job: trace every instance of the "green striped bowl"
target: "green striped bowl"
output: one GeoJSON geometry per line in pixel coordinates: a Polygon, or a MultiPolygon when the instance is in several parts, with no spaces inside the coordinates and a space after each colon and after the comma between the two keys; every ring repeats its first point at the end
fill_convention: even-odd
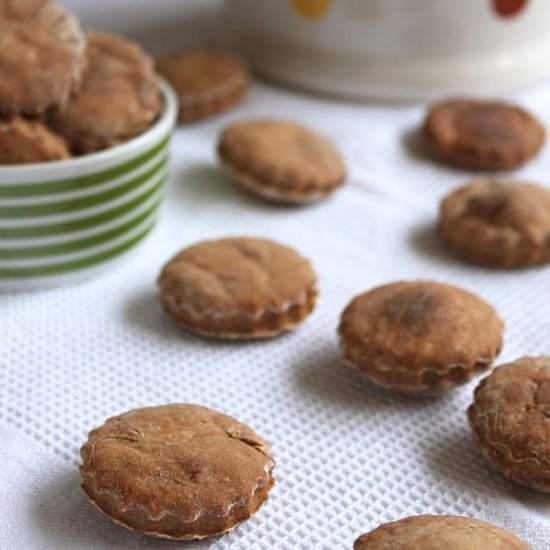
{"type": "Polygon", "coordinates": [[[145,133],[123,144],[102,152],[64,161],[26,165],[0,167],[0,290],[12,290],[50,286],[79,281],[104,271],[135,247],[149,234],[154,226],[168,172],[169,147],[177,112],[177,100],[169,85],[162,81],[161,85],[165,100],[165,109],[159,120],[145,133]]]}

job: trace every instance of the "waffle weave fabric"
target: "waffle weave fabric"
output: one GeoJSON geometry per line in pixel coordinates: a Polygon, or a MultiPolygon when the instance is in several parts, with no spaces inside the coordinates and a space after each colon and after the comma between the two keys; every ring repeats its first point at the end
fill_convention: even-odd
{"type": "MultiPolygon", "coordinates": [[[[249,521],[225,537],[184,545],[190,549],[235,550],[350,549],[354,538],[384,522],[419,513],[449,513],[473,516],[508,528],[539,550],[550,549],[550,499],[509,483],[487,465],[473,443],[465,416],[476,382],[436,399],[410,399],[372,387],[342,360],[336,334],[340,313],[352,297],[378,284],[404,279],[435,279],[463,286],[492,303],[506,322],[505,347],[499,363],[522,356],[549,354],[550,320],[550,268],[501,273],[464,264],[445,251],[433,231],[439,199],[474,175],[433,165],[423,155],[414,136],[424,113],[423,106],[370,106],[316,98],[255,83],[247,102],[227,115],[176,131],[168,194],[158,228],[137,254],[107,275],[75,287],[40,292],[7,294],[0,297],[0,495],[0,547],[4,550],[166,548],[166,544],[118,528],[89,506],[78,487],[78,451],[88,431],[110,416],[135,407],[172,402],[200,403],[236,417],[272,443],[278,481],[267,504],[249,521]],[[155,280],[163,263],[180,249],[199,240],[230,235],[261,236],[289,244],[311,259],[320,277],[320,299],[316,311],[296,332],[274,340],[240,344],[208,341],[181,332],[161,311],[155,297],[155,280]],[[221,129],[234,120],[265,116],[289,118],[319,130],[335,142],[343,152],[350,171],[348,184],[329,200],[306,208],[286,208],[262,202],[232,187],[216,163],[215,142],[221,129]]],[[[549,83],[510,97],[531,109],[550,127],[549,83]]],[[[515,176],[548,184],[550,148],[515,176]]]]}

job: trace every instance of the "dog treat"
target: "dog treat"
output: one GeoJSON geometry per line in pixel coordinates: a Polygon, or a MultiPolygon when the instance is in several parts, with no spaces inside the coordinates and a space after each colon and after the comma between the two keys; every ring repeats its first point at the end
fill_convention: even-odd
{"type": "Polygon", "coordinates": [[[550,493],[550,388],[550,356],[546,357],[527,357],[496,368],[491,375],[481,381],[475,392],[474,402],[467,411],[474,438],[486,459],[506,477],[518,483],[544,493],[550,493]]]}
{"type": "Polygon", "coordinates": [[[539,121],[529,113],[517,106],[493,101],[460,99],[442,102],[432,107],[427,117],[424,127],[424,134],[433,153],[439,160],[461,168],[477,170],[507,170],[519,167],[536,155],[545,141],[545,130],[539,121]]]}
{"type": "Polygon", "coordinates": [[[266,500],[275,480],[272,472],[275,464],[269,453],[268,444],[254,433],[250,428],[231,417],[201,406],[186,404],[173,404],[139,409],[108,419],[104,425],[90,432],[88,440],[81,449],[82,463],[80,468],[83,489],[95,506],[119,525],[148,535],[169,539],[186,540],[203,538],[228,532],[253,515],[266,500]]]}
{"type": "Polygon", "coordinates": [[[63,138],[55,134],[39,122],[26,120],[20,117],[6,121],[0,120],[0,165],[33,163],[66,159],[70,157],[69,151],[63,138]]]}
{"type": "Polygon", "coordinates": [[[75,18],[67,13],[53,0],[0,0],[0,116],[8,118],[20,114],[32,116],[40,115],[50,109],[64,106],[80,83],[84,62],[85,39],[75,18]]]}
{"type": "Polygon", "coordinates": [[[244,61],[236,55],[226,51],[211,49],[195,49],[187,51],[173,53],[160,57],[157,61],[157,68],[160,74],[171,83],[179,97],[180,106],[179,117],[180,122],[193,122],[227,110],[246,96],[250,83],[249,71],[244,61]]]}
{"type": "Polygon", "coordinates": [[[259,120],[232,124],[222,134],[218,148],[219,157],[235,183],[239,186],[266,199],[286,203],[308,203],[327,197],[343,184],[346,176],[344,163],[340,154],[328,140],[312,131],[292,122],[271,120],[259,120]]]}
{"type": "Polygon", "coordinates": [[[529,546],[507,530],[479,520],[459,516],[443,515],[422,515],[410,517],[394,522],[384,524],[372,531],[358,538],[354,544],[354,550],[507,550],[530,550],[529,546]]]}
{"type": "Polygon", "coordinates": [[[84,154],[108,148],[125,141],[141,133],[151,126],[161,111],[162,105],[158,83],[155,73],[152,59],[135,43],[119,36],[91,31],[87,35],[88,43],[87,52],[88,66],[84,76],[81,91],[68,106],[52,116],[50,122],[52,128],[66,138],[74,154],[84,154]]]}
{"type": "Polygon", "coordinates": [[[533,184],[494,180],[477,180],[456,190],[443,200],[440,210],[439,229],[445,241],[456,251],[466,259],[475,263],[501,268],[513,268],[526,267],[550,262],[550,190],[533,184]]]}
{"type": "Polygon", "coordinates": [[[355,298],[343,312],[339,332],[345,357],[373,382],[390,389],[407,394],[430,394],[446,390],[468,381],[474,376],[489,369],[494,359],[500,352],[503,341],[503,324],[493,307],[477,296],[458,287],[430,281],[398,282],[381,286],[355,298]]]}
{"type": "Polygon", "coordinates": [[[159,279],[160,301],[165,310],[182,328],[199,335],[229,339],[249,339],[271,337],[293,329],[305,319],[314,308],[317,296],[316,276],[309,262],[292,249],[268,240],[249,238],[228,238],[196,244],[181,252],[164,267],[159,279]]]}

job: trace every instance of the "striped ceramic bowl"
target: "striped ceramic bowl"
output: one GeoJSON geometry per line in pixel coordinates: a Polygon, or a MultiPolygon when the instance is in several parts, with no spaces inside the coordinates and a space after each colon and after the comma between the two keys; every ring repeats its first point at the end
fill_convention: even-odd
{"type": "Polygon", "coordinates": [[[0,289],[5,290],[42,287],[74,282],[84,279],[110,268],[112,264],[138,245],[152,230],[163,194],[168,168],[169,145],[176,119],[177,101],[173,92],[165,82],[160,82],[165,99],[165,109],[159,120],[145,133],[123,144],[108,150],[69,160],[37,164],[0,167],[0,289]]]}

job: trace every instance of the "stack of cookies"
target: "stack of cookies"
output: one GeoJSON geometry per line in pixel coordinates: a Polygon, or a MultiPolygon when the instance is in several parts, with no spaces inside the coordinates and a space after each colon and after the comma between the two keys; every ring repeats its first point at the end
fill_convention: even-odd
{"type": "Polygon", "coordinates": [[[65,12],[55,0],[36,0],[32,1],[2,0],[0,4],[0,164],[19,164],[60,160],[105,149],[130,139],[148,129],[159,115],[163,106],[153,62],[138,45],[122,37],[98,32],[84,33],[75,17],[65,12]]]}

